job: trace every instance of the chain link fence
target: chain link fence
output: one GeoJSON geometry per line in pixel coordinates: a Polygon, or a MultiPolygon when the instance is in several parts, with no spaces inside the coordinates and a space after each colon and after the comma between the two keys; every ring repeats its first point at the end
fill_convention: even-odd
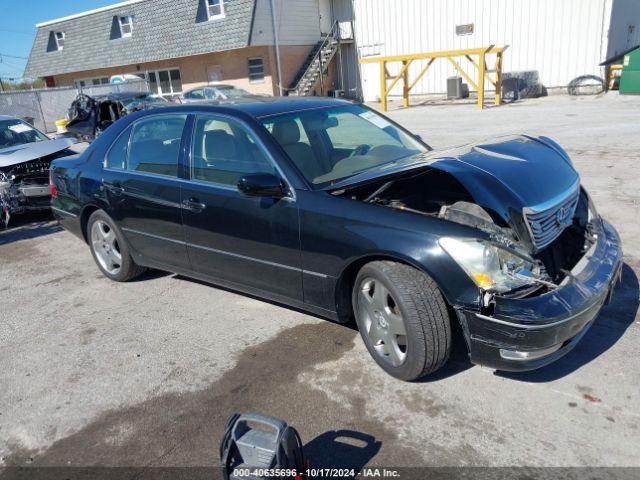
{"type": "Polygon", "coordinates": [[[112,84],[89,86],[83,88],[69,87],[64,87],[19,91],[0,92],[0,115],[6,115],[24,119],[35,127],[45,132],[52,132],[56,130],[55,121],[66,118],[67,111],[73,101],[80,92],[90,96],[95,96],[126,92],[139,93],[149,92],[149,87],[146,81],[141,81],[112,84]]]}

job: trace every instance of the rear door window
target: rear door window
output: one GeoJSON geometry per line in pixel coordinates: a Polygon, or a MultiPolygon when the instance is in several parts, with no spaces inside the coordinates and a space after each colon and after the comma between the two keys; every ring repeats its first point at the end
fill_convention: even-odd
{"type": "Polygon", "coordinates": [[[146,118],[135,123],[133,127],[128,157],[127,169],[131,171],[150,173],[158,175],[177,177],[180,145],[183,132],[186,123],[187,115],[166,115],[146,118]]]}

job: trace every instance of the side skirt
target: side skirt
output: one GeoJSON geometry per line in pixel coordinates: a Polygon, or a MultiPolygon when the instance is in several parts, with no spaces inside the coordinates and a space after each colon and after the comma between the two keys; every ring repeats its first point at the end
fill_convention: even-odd
{"type": "Polygon", "coordinates": [[[200,273],[187,270],[178,269],[174,266],[169,266],[143,258],[136,252],[133,252],[135,262],[143,266],[173,273],[198,280],[212,285],[227,288],[234,291],[277,303],[286,306],[301,310],[335,321],[339,320],[337,312],[308,304],[292,298],[276,294],[263,290],[232,282],[200,273]]]}

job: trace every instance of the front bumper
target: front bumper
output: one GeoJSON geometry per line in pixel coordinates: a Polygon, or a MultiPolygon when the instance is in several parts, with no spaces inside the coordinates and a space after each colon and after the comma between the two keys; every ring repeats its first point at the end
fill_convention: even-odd
{"type": "Polygon", "coordinates": [[[0,210],[6,211],[10,214],[16,214],[28,211],[34,211],[47,210],[50,208],[51,198],[48,184],[44,185],[13,186],[0,192],[0,210]]]}
{"type": "Polygon", "coordinates": [[[614,227],[604,221],[599,221],[596,243],[579,262],[558,289],[536,297],[521,299],[511,299],[503,297],[495,297],[496,305],[492,315],[483,315],[476,311],[461,309],[456,310],[467,339],[472,362],[499,370],[514,371],[523,371],[535,369],[551,363],[569,352],[579,341],[594,321],[603,305],[609,301],[612,291],[620,276],[622,267],[622,254],[620,238],[614,227]]]}

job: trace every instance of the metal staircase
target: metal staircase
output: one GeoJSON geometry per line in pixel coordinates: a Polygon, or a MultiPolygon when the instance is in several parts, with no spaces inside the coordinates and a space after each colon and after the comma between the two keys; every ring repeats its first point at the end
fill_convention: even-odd
{"type": "Polygon", "coordinates": [[[340,45],[338,23],[334,22],[330,32],[320,41],[316,44],[310,53],[288,89],[287,94],[291,96],[306,96],[313,92],[319,80],[321,83],[322,94],[325,94],[323,82],[330,63],[338,51],[340,45]]]}

